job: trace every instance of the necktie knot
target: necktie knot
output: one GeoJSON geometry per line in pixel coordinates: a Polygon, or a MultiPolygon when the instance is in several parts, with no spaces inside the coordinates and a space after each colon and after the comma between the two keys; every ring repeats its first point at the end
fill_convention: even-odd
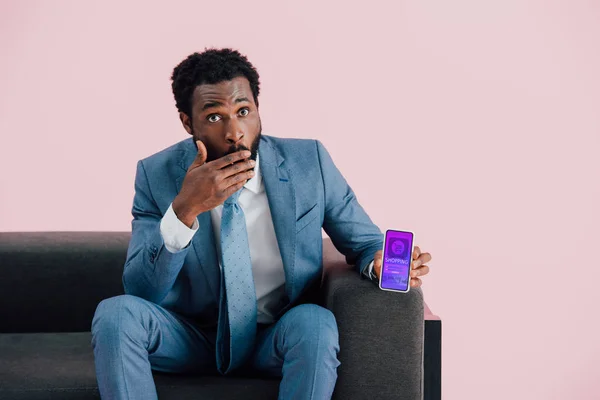
{"type": "Polygon", "coordinates": [[[238,201],[240,195],[243,188],[234,193],[224,202],[224,206],[236,205],[238,201]]]}

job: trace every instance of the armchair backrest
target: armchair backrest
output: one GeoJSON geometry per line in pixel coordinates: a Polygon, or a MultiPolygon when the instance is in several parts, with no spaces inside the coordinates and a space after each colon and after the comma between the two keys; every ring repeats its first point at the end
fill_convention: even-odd
{"type": "Polygon", "coordinates": [[[92,317],[98,303],[103,299],[123,293],[122,274],[130,233],[124,232],[0,232],[0,332],[65,332],[90,331],[92,317]]]}
{"type": "MultiPolygon", "coordinates": [[[[130,236],[130,232],[0,232],[0,333],[33,332],[74,332],[89,331],[95,310],[100,301],[123,293],[122,274],[130,236]]],[[[323,245],[325,268],[347,268],[344,257],[336,250],[329,239],[325,239],[323,245]]]]}

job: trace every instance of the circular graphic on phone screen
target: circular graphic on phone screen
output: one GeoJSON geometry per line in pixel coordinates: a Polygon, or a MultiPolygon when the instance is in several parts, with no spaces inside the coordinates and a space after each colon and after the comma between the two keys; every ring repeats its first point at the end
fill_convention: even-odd
{"type": "Polygon", "coordinates": [[[406,251],[407,247],[407,243],[405,240],[401,239],[397,238],[399,239],[393,239],[389,244],[388,251],[391,253],[395,256],[399,257],[403,257],[406,251]]]}
{"type": "Polygon", "coordinates": [[[404,252],[405,246],[403,242],[399,240],[397,240],[393,242],[391,248],[393,253],[400,255],[404,252]]]}

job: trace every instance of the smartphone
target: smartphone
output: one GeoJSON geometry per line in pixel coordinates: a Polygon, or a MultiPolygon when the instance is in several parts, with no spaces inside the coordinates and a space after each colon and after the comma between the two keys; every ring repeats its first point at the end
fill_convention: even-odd
{"type": "Polygon", "coordinates": [[[410,286],[410,274],[412,262],[412,257],[414,245],[414,236],[413,232],[407,231],[387,230],[384,239],[382,267],[379,279],[379,289],[400,292],[409,292],[410,286]]]}

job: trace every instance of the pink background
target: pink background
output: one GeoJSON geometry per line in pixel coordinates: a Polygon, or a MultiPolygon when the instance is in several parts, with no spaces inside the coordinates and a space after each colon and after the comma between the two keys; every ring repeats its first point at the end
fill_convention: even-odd
{"type": "Polygon", "coordinates": [[[514,0],[370,1],[356,3],[345,1],[260,2],[254,1],[204,2],[92,1],[1,1],[0,6],[0,231],[57,230],[129,230],[135,161],[187,137],[177,118],[168,80],[173,66],[190,53],[208,46],[233,46],[246,53],[262,73],[261,109],[265,133],[287,137],[319,138],[326,145],[373,219],[383,228],[409,229],[416,232],[416,243],[434,255],[425,288],[428,304],[444,319],[443,390],[445,400],[556,399],[600,399],[599,233],[600,223],[600,3],[591,0],[535,1],[514,0]],[[401,177],[396,189],[390,183],[396,169],[412,173],[401,177]]]}

